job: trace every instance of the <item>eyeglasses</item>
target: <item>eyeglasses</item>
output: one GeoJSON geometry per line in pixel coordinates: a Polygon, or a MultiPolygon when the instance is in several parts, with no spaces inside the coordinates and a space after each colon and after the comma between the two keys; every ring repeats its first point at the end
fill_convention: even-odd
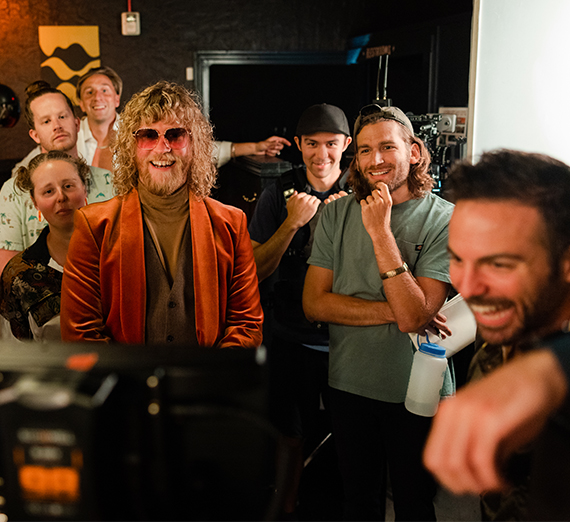
{"type": "Polygon", "coordinates": [[[160,134],[157,130],[148,128],[143,128],[133,132],[133,134],[137,142],[138,148],[145,150],[151,150],[156,147],[161,136],[163,136],[168,143],[171,149],[181,149],[188,145],[188,141],[190,133],[191,132],[183,128],[171,128],[160,134]]]}

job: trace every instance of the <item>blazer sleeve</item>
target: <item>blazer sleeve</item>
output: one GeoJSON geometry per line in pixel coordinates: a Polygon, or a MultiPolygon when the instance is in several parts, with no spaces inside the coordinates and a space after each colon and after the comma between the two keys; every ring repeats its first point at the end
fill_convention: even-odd
{"type": "Polygon", "coordinates": [[[100,248],[94,236],[86,216],[81,211],[77,211],[75,217],[75,227],[69,247],[64,270],[61,298],[61,326],[62,340],[79,342],[90,341],[108,342],[112,340],[106,331],[102,307],[100,277],[100,248]]]}
{"type": "Polygon", "coordinates": [[[228,298],[226,312],[226,325],[224,334],[218,344],[219,348],[230,347],[256,348],[262,344],[262,335],[263,313],[260,301],[257,274],[250,237],[247,228],[247,217],[242,213],[241,222],[236,235],[233,270],[228,287],[228,298]]]}

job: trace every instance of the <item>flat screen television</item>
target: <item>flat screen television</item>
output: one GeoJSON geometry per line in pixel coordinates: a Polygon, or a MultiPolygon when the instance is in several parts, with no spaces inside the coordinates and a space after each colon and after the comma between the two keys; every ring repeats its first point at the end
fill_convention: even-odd
{"type": "Polygon", "coordinates": [[[263,347],[257,350],[203,349],[110,345],[3,343],[0,348],[0,495],[5,500],[0,510],[11,520],[272,520],[278,503],[273,482],[276,433],[266,416],[266,372],[263,347]]]}

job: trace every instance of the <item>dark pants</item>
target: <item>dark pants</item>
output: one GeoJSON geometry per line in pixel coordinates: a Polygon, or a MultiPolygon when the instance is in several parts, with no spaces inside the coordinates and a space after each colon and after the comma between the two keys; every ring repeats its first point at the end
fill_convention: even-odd
{"type": "Polygon", "coordinates": [[[313,434],[317,429],[321,397],[328,410],[328,352],[317,351],[279,337],[274,337],[268,351],[269,377],[269,408],[271,420],[281,433],[289,437],[304,439],[313,434]]]}
{"type": "Polygon", "coordinates": [[[436,491],[436,482],[422,465],[422,451],[432,420],[409,413],[403,403],[396,404],[379,401],[330,388],[330,403],[334,435],[345,494],[345,520],[385,520],[385,487],[386,467],[389,469],[396,520],[430,521],[436,520],[433,501],[436,491]]]}

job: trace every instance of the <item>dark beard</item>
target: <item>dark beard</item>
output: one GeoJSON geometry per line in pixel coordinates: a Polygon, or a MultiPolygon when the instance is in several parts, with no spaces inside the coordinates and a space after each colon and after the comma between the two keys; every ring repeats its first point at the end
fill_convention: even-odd
{"type": "MultiPolygon", "coordinates": [[[[493,344],[516,345],[531,343],[556,329],[557,325],[553,324],[553,319],[569,292],[569,285],[562,278],[559,270],[553,270],[548,280],[538,293],[532,303],[524,304],[523,311],[522,326],[508,337],[504,338],[497,342],[493,341],[493,344]]],[[[492,305],[501,302],[501,299],[490,299],[473,297],[467,300],[468,303],[484,305],[488,304],[492,305]]],[[[485,335],[485,328],[479,328],[482,338],[491,342],[485,335]]],[[[505,300],[507,304],[511,301],[505,300]]]]}
{"type": "Polygon", "coordinates": [[[552,322],[562,304],[565,300],[569,292],[569,286],[563,278],[558,267],[554,267],[547,284],[543,287],[538,295],[533,307],[532,313],[529,313],[525,321],[524,327],[520,337],[543,336],[545,333],[551,333],[553,326],[556,330],[559,325],[553,325],[552,322]]]}

